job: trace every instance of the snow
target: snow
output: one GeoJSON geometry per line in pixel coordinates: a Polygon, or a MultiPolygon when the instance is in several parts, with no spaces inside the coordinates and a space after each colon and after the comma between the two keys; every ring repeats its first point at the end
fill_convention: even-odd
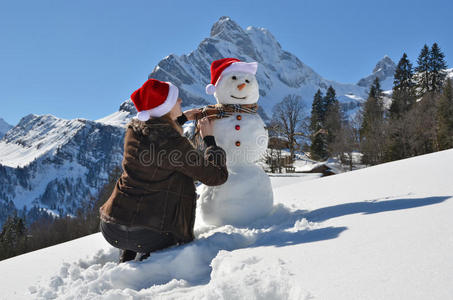
{"type": "Polygon", "coordinates": [[[453,79],[453,68],[448,69],[446,70],[447,72],[447,78],[453,79]]]}
{"type": "Polygon", "coordinates": [[[131,118],[131,114],[126,111],[120,110],[118,111],[113,113],[103,118],[97,120],[95,121],[106,125],[108,125],[115,126],[124,128],[131,118]]]}
{"type": "Polygon", "coordinates": [[[147,261],[116,264],[118,252],[104,241],[101,235],[97,234],[13,258],[0,262],[0,274],[9,274],[2,279],[2,299],[81,299],[273,299],[450,299],[453,292],[453,262],[451,255],[453,248],[453,191],[451,167],[453,160],[453,149],[332,176],[306,179],[303,174],[271,175],[275,206],[272,214],[245,226],[208,226],[197,219],[195,242],[154,253],[147,261]]]}
{"type": "Polygon", "coordinates": [[[207,224],[220,225],[228,224],[241,225],[245,225],[257,219],[268,215],[272,212],[273,204],[273,194],[270,180],[262,168],[255,164],[247,163],[228,166],[229,174],[228,179],[223,185],[212,187],[204,185],[200,187],[200,196],[199,201],[201,208],[201,214],[199,214],[207,224]]]}
{"type": "Polygon", "coordinates": [[[18,125],[5,136],[0,142],[0,164],[13,168],[26,166],[39,157],[57,150],[58,147],[68,142],[85,124],[83,119],[79,119],[69,120],[61,119],[51,115],[45,115],[39,116],[31,114],[21,119],[18,125]]]}
{"type": "Polygon", "coordinates": [[[354,94],[346,94],[345,97],[353,100],[361,102],[365,100],[363,98],[358,96],[354,94]]]}

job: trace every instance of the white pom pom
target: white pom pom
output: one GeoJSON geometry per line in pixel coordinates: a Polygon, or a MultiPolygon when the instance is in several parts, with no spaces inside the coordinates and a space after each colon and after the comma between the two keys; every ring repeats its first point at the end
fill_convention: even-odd
{"type": "Polygon", "coordinates": [[[216,87],[212,84],[208,84],[206,87],[206,93],[210,95],[213,95],[215,93],[216,87]]]}
{"type": "Polygon", "coordinates": [[[149,120],[150,116],[150,115],[149,111],[141,111],[137,113],[137,118],[141,121],[145,121],[149,120]]]}

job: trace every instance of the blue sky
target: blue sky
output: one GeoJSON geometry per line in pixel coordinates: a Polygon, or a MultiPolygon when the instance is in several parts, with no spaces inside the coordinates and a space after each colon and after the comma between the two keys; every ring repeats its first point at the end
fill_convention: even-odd
{"type": "Polygon", "coordinates": [[[244,1],[145,1],[91,0],[69,1],[65,0],[13,1],[0,0],[0,116],[13,125],[28,113],[43,114],[49,113],[62,118],[78,118],[97,119],[116,111],[121,103],[146,80],[147,76],[161,59],[171,53],[182,55],[194,50],[202,40],[209,35],[211,27],[221,16],[229,16],[244,28],[250,25],[269,29],[285,50],[290,51],[325,78],[342,82],[356,82],[361,78],[370,74],[377,61],[387,54],[397,63],[404,51],[414,63],[423,44],[438,43],[446,56],[447,63],[453,61],[453,45],[451,17],[453,10],[452,1],[390,1],[386,0],[376,1],[244,1]]]}

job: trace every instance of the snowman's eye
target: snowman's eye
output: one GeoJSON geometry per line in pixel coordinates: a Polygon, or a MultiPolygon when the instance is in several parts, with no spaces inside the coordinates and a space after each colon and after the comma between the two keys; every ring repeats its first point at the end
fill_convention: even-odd
{"type": "Polygon", "coordinates": [[[245,81],[246,83],[250,83],[250,81],[246,79],[245,81]]]}
{"type": "Polygon", "coordinates": [[[237,80],[237,77],[235,76],[230,77],[233,79],[231,80],[237,80]]]}

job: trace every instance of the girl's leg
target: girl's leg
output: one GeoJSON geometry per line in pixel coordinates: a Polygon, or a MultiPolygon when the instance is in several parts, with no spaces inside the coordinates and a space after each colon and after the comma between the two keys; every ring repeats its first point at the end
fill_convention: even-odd
{"type": "Polygon", "coordinates": [[[129,241],[135,245],[134,250],[137,250],[138,254],[136,260],[142,261],[148,258],[152,252],[164,249],[173,246],[177,244],[176,240],[172,234],[163,233],[159,233],[150,229],[143,229],[141,230],[129,231],[129,241]]]}
{"type": "Polygon", "coordinates": [[[144,253],[138,253],[137,258],[138,261],[142,261],[147,259],[148,257],[149,259],[150,253],[151,252],[148,252],[144,253]]]}
{"type": "Polygon", "coordinates": [[[120,263],[123,262],[132,260],[136,258],[141,261],[149,257],[151,252],[161,250],[176,245],[177,241],[171,233],[160,233],[153,230],[141,227],[127,227],[120,225],[101,221],[100,226],[101,231],[105,239],[113,246],[123,250],[120,253],[120,263]],[[136,257],[137,252],[139,255],[136,257]]]}
{"type": "Polygon", "coordinates": [[[100,230],[107,242],[113,246],[120,249],[119,263],[122,263],[128,261],[134,260],[136,256],[137,252],[129,249],[128,232],[127,230],[122,230],[122,228],[116,224],[108,223],[101,220],[100,223],[100,230]]]}

